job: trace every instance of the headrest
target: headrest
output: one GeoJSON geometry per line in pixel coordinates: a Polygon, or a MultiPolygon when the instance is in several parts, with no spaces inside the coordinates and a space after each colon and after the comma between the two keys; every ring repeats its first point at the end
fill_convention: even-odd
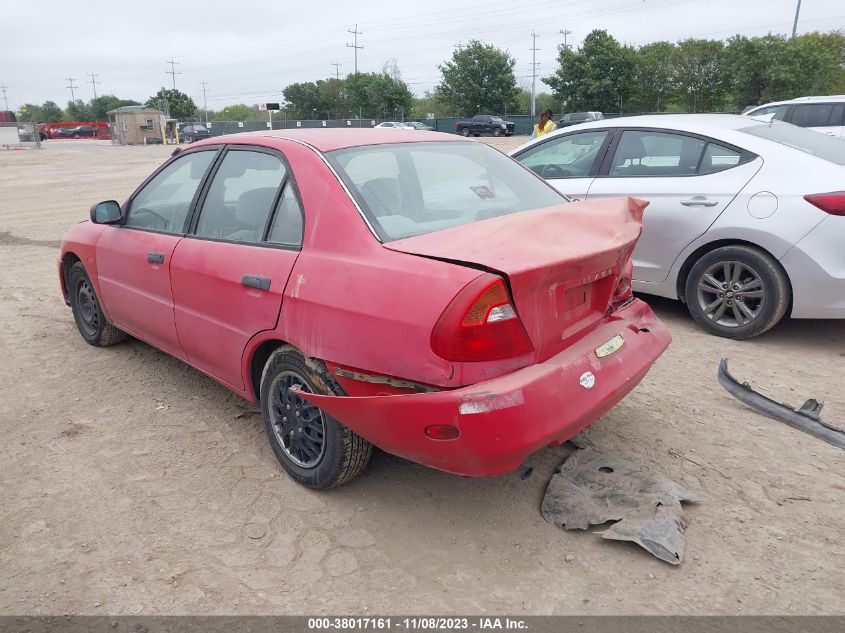
{"type": "Polygon", "coordinates": [[[647,155],[646,149],[640,137],[632,135],[623,135],[617,155],[617,161],[619,162],[630,159],[640,159],[647,155]]]}

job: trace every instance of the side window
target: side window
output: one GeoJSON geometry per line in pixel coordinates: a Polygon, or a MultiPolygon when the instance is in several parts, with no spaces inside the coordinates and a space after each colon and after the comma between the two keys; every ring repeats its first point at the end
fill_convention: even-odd
{"type": "Polygon", "coordinates": [[[518,160],[542,177],[548,179],[585,177],[589,175],[591,169],[608,134],[608,131],[594,131],[562,136],[535,146],[519,156],[518,160]]]}
{"type": "Polygon", "coordinates": [[[833,112],[834,104],[802,104],[795,106],[790,122],[795,125],[802,127],[820,127],[830,125],[829,121],[833,112]]]}
{"type": "Polygon", "coordinates": [[[750,114],[750,116],[760,116],[768,114],[774,114],[774,120],[784,120],[789,106],[787,105],[777,105],[775,106],[769,106],[753,110],[750,114]]]}
{"type": "Polygon", "coordinates": [[[237,150],[229,150],[213,178],[201,210],[195,232],[197,236],[239,241],[256,242],[261,241],[278,191],[286,172],[282,161],[275,156],[260,152],[237,150]]]}
{"type": "Polygon", "coordinates": [[[704,175],[721,171],[732,168],[740,163],[741,157],[740,153],[712,142],[707,144],[698,174],[704,175]]]}
{"type": "Polygon", "coordinates": [[[126,222],[127,226],[181,234],[197,188],[216,154],[216,150],[190,153],[176,159],[151,180],[132,200],[126,222]]]}
{"type": "Polygon", "coordinates": [[[704,140],[677,134],[647,131],[628,130],[624,132],[618,145],[608,175],[618,177],[664,176],[682,176],[695,175],[705,146],[704,140]]]}
{"type": "Polygon", "coordinates": [[[302,245],[303,231],[303,214],[301,206],[289,181],[285,187],[275,213],[272,226],[268,238],[268,242],[298,247],[302,245]]]}

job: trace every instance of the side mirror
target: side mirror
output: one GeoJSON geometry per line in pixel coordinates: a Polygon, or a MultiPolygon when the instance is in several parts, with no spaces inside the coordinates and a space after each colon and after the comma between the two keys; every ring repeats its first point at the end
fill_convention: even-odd
{"type": "Polygon", "coordinates": [[[96,224],[114,224],[118,222],[122,219],[122,213],[121,208],[118,202],[113,200],[109,200],[95,204],[91,207],[90,214],[91,221],[96,224]]]}

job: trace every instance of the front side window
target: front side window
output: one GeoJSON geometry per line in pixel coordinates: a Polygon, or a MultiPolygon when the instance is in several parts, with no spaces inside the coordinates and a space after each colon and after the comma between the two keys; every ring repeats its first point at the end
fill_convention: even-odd
{"type": "Polygon", "coordinates": [[[519,161],[542,177],[552,179],[586,177],[591,173],[591,169],[599,156],[600,150],[608,134],[608,131],[601,130],[556,137],[551,140],[534,146],[517,157],[519,161]]]}
{"type": "Polygon", "coordinates": [[[187,216],[198,187],[215,156],[217,151],[201,151],[184,155],[171,162],[138,192],[131,202],[126,221],[126,226],[172,233],[182,233],[187,216]]]}
{"type": "Polygon", "coordinates": [[[280,186],[286,174],[285,166],[278,157],[261,152],[238,150],[230,150],[225,156],[211,183],[201,209],[195,232],[197,236],[237,241],[256,242],[261,241],[280,186]]]}
{"type": "Polygon", "coordinates": [[[326,156],[344,181],[381,239],[387,241],[428,233],[493,217],[556,205],[566,201],[562,195],[506,156],[486,145],[472,142],[414,142],[358,147],[328,152],[326,156]]]}
{"type": "Polygon", "coordinates": [[[677,134],[648,131],[628,130],[623,133],[614,155],[609,174],[616,177],[667,176],[695,175],[706,143],[700,139],[677,134]]]}
{"type": "Polygon", "coordinates": [[[789,106],[787,105],[777,105],[775,106],[768,106],[756,109],[748,113],[748,116],[761,116],[769,114],[774,114],[773,120],[784,120],[789,106]]]}

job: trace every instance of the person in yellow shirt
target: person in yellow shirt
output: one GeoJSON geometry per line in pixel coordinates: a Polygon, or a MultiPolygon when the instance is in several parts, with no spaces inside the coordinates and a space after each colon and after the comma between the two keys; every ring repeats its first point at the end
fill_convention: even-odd
{"type": "Polygon", "coordinates": [[[541,113],[538,124],[534,124],[533,131],[531,138],[538,138],[550,133],[557,129],[557,125],[553,120],[553,113],[551,109],[548,109],[541,113]]]}

